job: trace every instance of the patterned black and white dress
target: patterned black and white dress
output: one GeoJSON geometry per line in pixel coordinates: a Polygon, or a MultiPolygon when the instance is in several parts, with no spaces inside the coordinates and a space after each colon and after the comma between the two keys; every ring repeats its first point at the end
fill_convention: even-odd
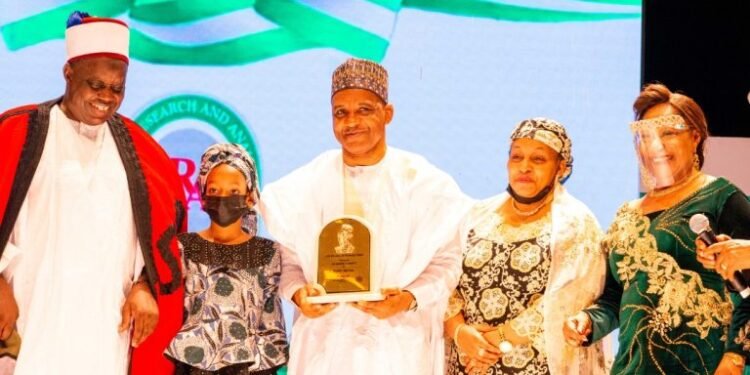
{"type": "MultiPolygon", "coordinates": [[[[476,227],[469,230],[463,260],[463,272],[449,309],[461,309],[467,324],[484,324],[494,326],[509,324],[518,333],[531,339],[529,344],[517,346],[510,352],[505,354],[495,365],[487,370],[486,374],[544,375],[550,373],[544,353],[542,300],[548,280],[551,261],[550,247],[551,215],[519,227],[506,225],[498,214],[494,213],[476,227]]],[[[465,371],[465,364],[461,362],[456,346],[451,342],[449,346],[448,375],[468,375],[465,371]]]]}
{"type": "Polygon", "coordinates": [[[177,236],[183,248],[186,267],[185,303],[186,313],[185,322],[165,353],[179,362],[178,373],[236,375],[275,373],[276,369],[286,363],[288,358],[288,347],[278,290],[281,266],[279,246],[276,242],[257,236],[243,243],[234,245],[217,244],[202,238],[196,233],[185,233],[177,236]]]}

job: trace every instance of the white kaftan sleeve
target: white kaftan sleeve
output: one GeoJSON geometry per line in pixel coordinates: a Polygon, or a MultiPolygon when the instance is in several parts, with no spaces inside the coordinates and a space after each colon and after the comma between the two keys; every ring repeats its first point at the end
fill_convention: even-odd
{"type": "Polygon", "coordinates": [[[28,214],[28,202],[25,200],[22,205],[18,215],[12,232],[6,245],[1,258],[0,259],[0,272],[6,281],[10,282],[13,276],[15,269],[22,254],[22,250],[17,244],[18,241],[17,234],[20,229],[22,223],[25,222],[28,214]]]}
{"type": "Polygon", "coordinates": [[[10,240],[8,242],[4,250],[2,257],[0,257],[0,272],[6,281],[10,281],[12,277],[16,262],[15,261],[17,257],[21,254],[21,250],[16,246],[12,242],[12,235],[10,240]]]}
{"type": "Polygon", "coordinates": [[[461,273],[461,254],[458,244],[458,235],[454,240],[442,247],[434,256],[425,270],[410,284],[404,289],[413,294],[417,302],[417,310],[423,307],[429,309],[433,304],[446,301],[451,294],[458,282],[458,279],[461,273]]]}
{"type": "Polygon", "coordinates": [[[434,168],[421,170],[411,194],[411,208],[412,222],[415,223],[410,244],[410,257],[431,257],[423,271],[410,283],[404,288],[413,294],[417,302],[417,309],[431,309],[436,304],[446,306],[448,299],[455,289],[462,271],[461,265],[462,255],[460,247],[459,226],[473,202],[461,192],[454,180],[447,174],[434,168]]]}
{"type": "Polygon", "coordinates": [[[282,296],[290,300],[296,291],[307,283],[298,253],[300,244],[298,232],[301,225],[310,225],[310,223],[304,223],[300,216],[300,212],[310,208],[304,203],[306,195],[301,192],[299,187],[312,182],[305,180],[309,174],[303,169],[292,173],[273,183],[269,184],[263,189],[259,204],[260,212],[266,228],[273,238],[280,244],[282,268],[279,291],[282,296]]]}
{"type": "Polygon", "coordinates": [[[281,256],[281,273],[279,289],[279,293],[286,299],[291,300],[295,292],[304,286],[307,282],[297,256],[297,254],[280,244],[281,256]]]}
{"type": "Polygon", "coordinates": [[[131,278],[133,283],[136,283],[141,275],[145,266],[145,262],[140,244],[140,241],[136,240],[136,249],[134,262],[133,275],[131,278]]]}

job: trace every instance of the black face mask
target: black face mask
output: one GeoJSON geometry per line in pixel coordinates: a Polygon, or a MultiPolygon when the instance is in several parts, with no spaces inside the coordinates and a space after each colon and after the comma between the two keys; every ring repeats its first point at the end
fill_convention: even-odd
{"type": "Polygon", "coordinates": [[[530,197],[525,197],[521,196],[515,192],[512,188],[509,183],[506,190],[516,202],[523,204],[530,204],[538,202],[545,198],[552,190],[554,187],[555,180],[557,179],[557,169],[553,176],[553,180],[538,193],[534,196],[530,197]]]}
{"type": "Polygon", "coordinates": [[[212,222],[214,222],[222,227],[226,227],[237,221],[237,220],[250,211],[246,204],[246,197],[243,195],[231,195],[229,196],[206,196],[204,199],[203,209],[209,216],[212,222]]]}
{"type": "Polygon", "coordinates": [[[512,197],[516,202],[523,204],[531,204],[540,201],[545,198],[552,189],[552,184],[547,186],[534,196],[532,197],[525,197],[521,196],[515,192],[509,183],[506,190],[512,197]]]}

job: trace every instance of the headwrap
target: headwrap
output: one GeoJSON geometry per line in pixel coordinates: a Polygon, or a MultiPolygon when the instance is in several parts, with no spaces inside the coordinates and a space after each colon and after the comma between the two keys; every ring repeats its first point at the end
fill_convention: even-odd
{"type": "MultiPolygon", "coordinates": [[[[234,143],[219,143],[211,146],[206,149],[202,155],[198,179],[198,185],[201,197],[204,197],[206,192],[206,181],[209,173],[216,167],[222,164],[226,164],[238,170],[244,175],[247,185],[247,190],[255,203],[259,201],[257,168],[255,162],[248,152],[241,145],[234,143]]],[[[250,213],[243,218],[242,227],[248,232],[254,234],[257,227],[257,215],[253,207],[251,208],[250,213]]]]}
{"type": "Polygon", "coordinates": [[[560,182],[564,182],[572,172],[573,161],[572,152],[572,143],[563,125],[554,120],[539,117],[521,121],[515,128],[510,137],[511,141],[522,138],[535,140],[543,143],[559,154],[565,163],[566,169],[563,173],[560,182]]]}
{"type": "Polygon", "coordinates": [[[75,11],[68,18],[65,36],[68,63],[86,57],[107,56],[129,62],[129,29],[126,23],[117,19],[93,17],[84,12],[75,11]]]}
{"type": "Polygon", "coordinates": [[[364,89],[372,92],[382,99],[386,103],[388,103],[388,73],[384,67],[374,62],[367,60],[350,58],[336,68],[333,73],[331,95],[332,96],[338,91],[346,89],[364,89]]]}

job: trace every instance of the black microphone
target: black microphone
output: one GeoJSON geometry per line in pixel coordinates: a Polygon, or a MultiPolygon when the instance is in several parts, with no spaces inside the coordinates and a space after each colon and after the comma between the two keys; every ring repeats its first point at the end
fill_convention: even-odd
{"type": "MultiPolygon", "coordinates": [[[[718,242],[717,238],[710,227],[708,218],[704,215],[699,213],[692,216],[689,221],[689,226],[691,230],[698,235],[698,238],[708,246],[718,242]]],[[[735,290],[738,291],[743,299],[750,296],[750,290],[743,276],[739,271],[735,271],[735,272],[730,280],[728,280],[735,290]]]]}

